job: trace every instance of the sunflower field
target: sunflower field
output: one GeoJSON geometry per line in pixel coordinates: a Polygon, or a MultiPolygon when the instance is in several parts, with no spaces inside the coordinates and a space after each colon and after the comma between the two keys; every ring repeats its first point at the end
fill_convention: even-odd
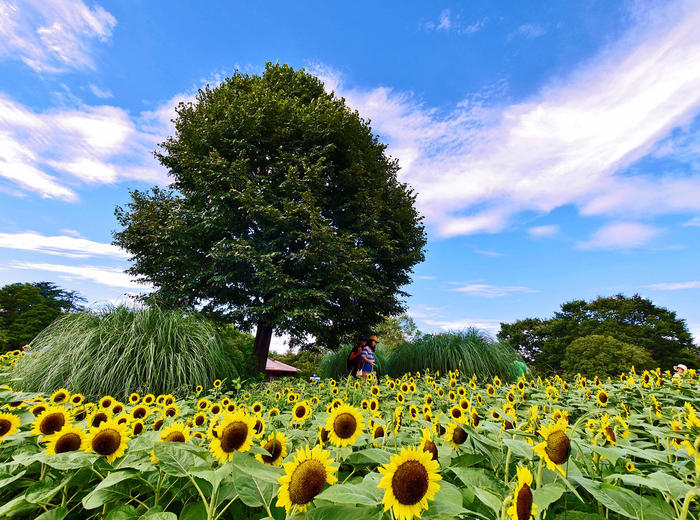
{"type": "MultiPolygon", "coordinates": [[[[123,403],[108,395],[91,402],[63,387],[50,394],[18,393],[8,385],[0,386],[0,518],[143,520],[291,519],[340,520],[464,518],[495,520],[699,519],[700,489],[700,380],[692,369],[678,379],[660,370],[637,373],[633,369],[613,380],[522,379],[510,384],[495,378],[484,381],[472,374],[418,372],[397,378],[311,382],[285,380],[229,391],[225,381],[214,380],[210,388],[195,387],[188,395],[139,395],[137,388],[123,403]]],[[[0,356],[0,371],[9,383],[18,351],[0,356]]]]}

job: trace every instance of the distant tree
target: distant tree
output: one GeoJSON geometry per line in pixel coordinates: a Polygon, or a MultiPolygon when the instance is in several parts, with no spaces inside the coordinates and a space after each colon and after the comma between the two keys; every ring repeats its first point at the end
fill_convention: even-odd
{"type": "Polygon", "coordinates": [[[684,320],[678,318],[675,312],[655,305],[649,300],[638,295],[629,298],[620,294],[610,297],[600,297],[592,301],[575,300],[562,304],[561,310],[548,320],[528,318],[511,324],[502,323],[498,338],[508,342],[538,369],[547,372],[561,370],[567,347],[576,339],[592,335],[610,336],[620,341],[640,347],[649,352],[655,363],[663,369],[669,369],[678,362],[693,366],[698,364],[699,349],[693,344],[691,335],[684,320]]]}
{"type": "Polygon", "coordinates": [[[78,302],[85,301],[74,291],[64,291],[51,282],[39,282],[34,284],[26,283],[15,283],[0,288],[0,348],[7,350],[18,348],[31,342],[36,335],[64,312],[79,310],[78,302]]]}
{"type": "Polygon", "coordinates": [[[241,375],[246,376],[256,373],[257,369],[257,364],[253,349],[254,349],[254,336],[248,333],[240,331],[231,324],[221,324],[216,328],[225,350],[232,360],[241,375]]]}
{"type": "Polygon", "coordinates": [[[275,357],[276,360],[294,367],[298,369],[297,376],[306,379],[314,375],[319,373],[319,366],[322,356],[322,355],[317,352],[306,350],[295,353],[291,350],[283,354],[277,354],[275,357]]]}
{"type": "Polygon", "coordinates": [[[389,350],[395,350],[408,341],[421,334],[417,327],[413,318],[406,314],[401,314],[403,315],[386,317],[382,322],[373,329],[373,334],[377,336],[379,343],[389,350]]]}
{"type": "Polygon", "coordinates": [[[655,368],[655,362],[648,351],[643,348],[628,343],[624,343],[609,336],[597,335],[591,335],[574,340],[567,348],[562,365],[565,377],[572,378],[578,373],[588,378],[597,376],[604,377],[608,376],[615,377],[622,373],[627,373],[633,365],[639,371],[655,368]]]}
{"type": "Polygon", "coordinates": [[[403,286],[409,283],[413,266],[424,259],[425,232],[412,189],[397,180],[398,162],[390,157],[367,121],[324,87],[316,77],[288,66],[268,63],[262,76],[236,73],[214,88],[201,89],[194,102],[178,105],[174,136],[167,139],[156,156],[175,181],[168,189],[154,188],[148,192],[133,191],[127,208],[116,207],[116,217],[122,229],[114,234],[115,243],[131,253],[133,262],[129,272],[157,287],[149,298],[163,305],[199,309],[212,318],[236,324],[242,330],[256,329],[255,352],[259,370],[264,368],[273,331],[289,334],[291,347],[303,344],[309,334],[325,347],[338,348],[344,338],[375,326],[385,315],[396,315],[405,309],[403,286]]]}

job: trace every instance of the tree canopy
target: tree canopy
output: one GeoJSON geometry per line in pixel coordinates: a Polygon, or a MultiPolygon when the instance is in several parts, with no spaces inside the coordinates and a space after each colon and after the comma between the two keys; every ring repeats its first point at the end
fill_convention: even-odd
{"type": "Polygon", "coordinates": [[[648,351],[643,348],[617,340],[609,336],[597,335],[590,335],[575,340],[567,347],[562,365],[565,377],[570,379],[575,377],[578,373],[588,378],[609,376],[616,377],[623,373],[627,373],[633,365],[639,371],[655,368],[655,363],[648,351]]]}
{"type": "Polygon", "coordinates": [[[538,369],[545,371],[560,371],[568,346],[577,339],[592,335],[608,336],[622,342],[638,346],[648,351],[655,363],[663,369],[669,369],[678,362],[695,366],[698,362],[698,347],[693,344],[691,335],[684,320],[678,318],[675,312],[655,305],[649,300],[638,295],[629,298],[619,294],[611,297],[599,297],[593,301],[575,300],[564,303],[551,319],[527,318],[510,324],[502,323],[498,336],[500,340],[507,341],[538,369]]]}
{"type": "Polygon", "coordinates": [[[232,323],[245,331],[257,327],[255,349],[259,369],[264,367],[273,330],[291,335],[290,346],[302,345],[311,334],[319,344],[336,349],[343,340],[379,323],[383,316],[399,314],[405,310],[403,286],[409,283],[413,266],[424,259],[425,232],[412,189],[397,180],[398,165],[362,117],[324,87],[316,77],[288,66],[268,63],[262,76],[236,73],[218,86],[200,90],[195,101],[178,105],[174,135],[165,141],[156,155],[174,180],[170,187],[132,192],[129,205],[114,212],[122,229],[114,234],[116,244],[131,252],[133,263],[129,271],[157,288],[149,297],[163,305],[198,309],[213,318],[232,323]]]}
{"type": "Polygon", "coordinates": [[[38,333],[46,327],[63,312],[68,312],[80,309],[80,302],[86,301],[75,292],[61,289],[55,284],[51,282],[38,282],[36,283],[17,283],[4,286],[0,290],[0,349],[5,350],[15,349],[31,342],[38,333]]]}

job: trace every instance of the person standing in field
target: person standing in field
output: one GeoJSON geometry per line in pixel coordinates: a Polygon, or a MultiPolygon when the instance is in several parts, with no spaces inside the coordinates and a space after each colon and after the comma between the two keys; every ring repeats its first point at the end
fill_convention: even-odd
{"type": "Polygon", "coordinates": [[[367,343],[367,339],[363,336],[359,338],[358,343],[351,351],[348,357],[347,362],[347,368],[350,374],[355,377],[361,377],[360,371],[361,371],[363,365],[363,361],[362,356],[364,348],[367,343]]]}
{"type": "Polygon", "coordinates": [[[368,338],[368,344],[364,347],[362,357],[363,362],[362,371],[362,377],[366,379],[374,371],[375,357],[374,351],[375,351],[378,340],[377,340],[376,336],[373,335],[368,338]]]}

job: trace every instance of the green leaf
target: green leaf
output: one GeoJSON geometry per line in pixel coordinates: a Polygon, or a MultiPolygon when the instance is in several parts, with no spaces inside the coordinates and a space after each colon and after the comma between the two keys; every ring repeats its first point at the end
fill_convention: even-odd
{"type": "Polygon", "coordinates": [[[53,468],[64,471],[69,470],[92,466],[92,465],[99,457],[99,455],[80,451],[73,451],[71,452],[61,453],[49,456],[41,454],[36,459],[42,462],[53,468]]]}
{"type": "Polygon", "coordinates": [[[243,477],[234,479],[234,484],[236,492],[243,503],[250,507],[261,507],[265,504],[270,504],[274,495],[274,484],[268,481],[259,479],[254,477],[250,478],[243,477]]]}
{"type": "Polygon", "coordinates": [[[614,466],[620,458],[625,458],[627,451],[619,448],[609,447],[593,446],[593,445],[589,447],[593,452],[597,453],[602,456],[606,457],[614,466]]]}
{"type": "Polygon", "coordinates": [[[472,490],[479,500],[497,514],[500,513],[502,505],[503,499],[489,490],[481,487],[476,486],[472,488],[472,490]]]}
{"type": "Polygon", "coordinates": [[[501,480],[495,478],[490,470],[483,468],[455,467],[453,466],[449,468],[467,487],[471,488],[475,486],[485,489],[499,496],[505,495],[509,490],[501,480]]]}
{"type": "Polygon", "coordinates": [[[432,517],[444,515],[454,518],[468,511],[462,507],[463,499],[462,494],[458,488],[449,482],[440,481],[440,490],[436,493],[434,501],[428,501],[429,509],[422,515],[425,517],[432,517]]]}
{"type": "Polygon", "coordinates": [[[23,470],[14,475],[12,475],[7,473],[3,473],[0,477],[0,489],[5,489],[8,485],[22,477],[26,472],[26,470],[23,470]]]}
{"type": "Polygon", "coordinates": [[[68,508],[64,506],[58,507],[45,512],[34,519],[36,520],[63,520],[67,516],[68,512],[68,508]]]}
{"type": "Polygon", "coordinates": [[[141,520],[178,520],[177,514],[170,512],[148,512],[138,518],[141,520]]]}
{"type": "Polygon", "coordinates": [[[552,520],[608,520],[604,517],[596,513],[577,511],[566,511],[558,513],[554,516],[552,520]]]}
{"type": "Polygon", "coordinates": [[[27,489],[25,496],[28,503],[47,503],[67,484],[71,477],[71,475],[69,475],[59,482],[47,479],[36,482],[27,489]]]}
{"type": "Polygon", "coordinates": [[[207,516],[206,509],[203,503],[201,501],[197,502],[192,502],[185,505],[182,510],[179,516],[179,520],[207,520],[207,516]]]}
{"type": "Polygon", "coordinates": [[[353,453],[345,459],[345,462],[352,465],[379,464],[388,464],[390,460],[391,455],[392,454],[385,450],[377,448],[369,448],[353,453]]]}
{"type": "Polygon", "coordinates": [[[354,504],[375,505],[380,503],[381,499],[378,495],[376,486],[373,487],[371,482],[365,481],[359,484],[339,484],[331,485],[317,496],[318,499],[340,504],[354,504]]]}
{"type": "Polygon", "coordinates": [[[628,518],[637,518],[637,511],[641,510],[642,503],[640,497],[625,488],[604,483],[593,481],[584,477],[576,476],[572,476],[569,478],[582,486],[599,502],[609,509],[628,518]]]}
{"type": "Polygon", "coordinates": [[[502,441],[504,445],[511,449],[513,455],[531,460],[534,458],[534,453],[531,445],[524,441],[517,439],[508,439],[504,438],[502,441]]]}
{"type": "Polygon", "coordinates": [[[277,483],[279,477],[283,475],[283,471],[280,467],[265,465],[247,454],[235,453],[232,461],[234,474],[237,470],[243,473],[238,479],[246,475],[261,480],[273,483],[277,483]]]}
{"type": "Polygon", "coordinates": [[[312,509],[306,514],[305,520],[380,520],[383,516],[383,510],[379,507],[371,507],[361,506],[357,507],[345,506],[324,506],[312,509]]]}
{"type": "Polygon", "coordinates": [[[565,488],[556,484],[547,484],[538,488],[533,491],[533,500],[540,510],[543,510],[547,508],[561,497],[565,491],[565,488]]]}
{"type": "Polygon", "coordinates": [[[194,474],[194,471],[200,468],[205,469],[211,468],[194,452],[186,447],[184,443],[157,442],[154,447],[154,453],[159,462],[160,469],[167,474],[173,476],[182,477],[194,474]]]}
{"type": "Polygon", "coordinates": [[[128,486],[125,481],[132,479],[139,473],[134,470],[129,469],[112,472],[89,493],[82,499],[82,504],[85,509],[94,509],[108,503],[122,500],[128,492],[128,486]]]}
{"type": "Polygon", "coordinates": [[[136,520],[139,516],[134,506],[128,504],[124,504],[115,507],[109,511],[107,515],[105,520],[136,520]]]}

